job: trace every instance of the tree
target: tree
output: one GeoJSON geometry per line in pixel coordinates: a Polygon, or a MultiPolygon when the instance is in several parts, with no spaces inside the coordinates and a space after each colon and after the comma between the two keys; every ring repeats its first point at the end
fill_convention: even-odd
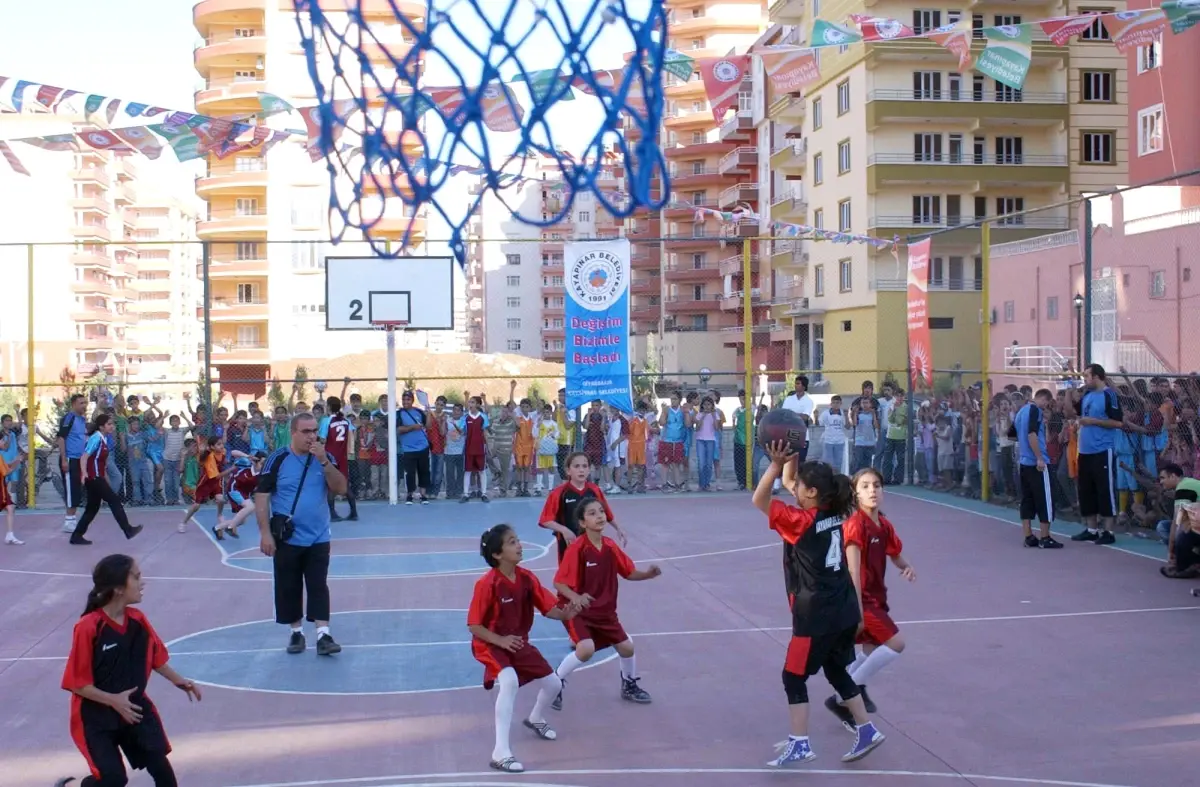
{"type": "Polygon", "coordinates": [[[410,371],[403,380],[403,387],[401,390],[401,394],[404,391],[411,391],[415,393],[418,381],[415,374],[410,371]]]}
{"type": "Polygon", "coordinates": [[[547,401],[538,380],[534,380],[528,385],[526,395],[531,401],[536,403],[541,402],[543,403],[547,401]]]}
{"type": "Polygon", "coordinates": [[[272,379],[267,397],[273,412],[277,407],[286,407],[287,403],[287,398],[278,379],[272,379]]]}
{"type": "Polygon", "coordinates": [[[308,374],[306,366],[302,365],[297,365],[294,372],[294,383],[298,401],[307,401],[307,390],[308,374]]]}

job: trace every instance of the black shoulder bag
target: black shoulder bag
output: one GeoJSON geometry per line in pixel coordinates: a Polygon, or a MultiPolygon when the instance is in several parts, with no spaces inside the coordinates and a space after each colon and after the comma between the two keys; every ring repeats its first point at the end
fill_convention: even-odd
{"type": "Polygon", "coordinates": [[[287,542],[294,534],[295,528],[293,519],[307,474],[313,459],[311,452],[307,458],[298,484],[297,491],[290,510],[289,514],[273,514],[270,519],[270,531],[277,544],[287,542]]]}

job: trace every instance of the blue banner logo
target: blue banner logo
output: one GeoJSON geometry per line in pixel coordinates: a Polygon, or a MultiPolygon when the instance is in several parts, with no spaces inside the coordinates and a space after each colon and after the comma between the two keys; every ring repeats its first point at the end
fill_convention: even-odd
{"type": "Polygon", "coordinates": [[[629,354],[630,278],[630,244],[626,239],[607,241],[570,243],[565,245],[564,258],[566,263],[565,348],[566,405],[571,408],[581,407],[598,400],[628,414],[633,411],[632,373],[629,354]]]}

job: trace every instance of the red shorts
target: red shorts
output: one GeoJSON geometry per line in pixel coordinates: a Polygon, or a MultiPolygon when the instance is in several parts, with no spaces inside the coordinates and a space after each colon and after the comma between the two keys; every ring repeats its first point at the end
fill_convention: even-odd
{"type": "Polygon", "coordinates": [[[684,447],[683,443],[673,443],[665,441],[660,441],[658,448],[658,460],[660,464],[669,465],[677,465],[684,463],[684,447]]]}
{"type": "Polygon", "coordinates": [[[464,457],[464,472],[483,472],[486,468],[485,454],[466,454],[464,457]]]}
{"type": "Polygon", "coordinates": [[[553,670],[538,649],[528,642],[516,652],[510,652],[476,639],[472,639],[472,654],[484,667],[483,687],[488,690],[492,688],[497,677],[503,669],[512,667],[517,675],[520,686],[550,675],[553,670]]]}
{"type": "Polygon", "coordinates": [[[197,504],[203,504],[216,497],[222,493],[222,479],[219,477],[215,478],[205,478],[200,480],[196,488],[194,499],[197,504]]]}
{"type": "Polygon", "coordinates": [[[6,479],[0,478],[0,512],[10,506],[14,506],[15,504],[9,492],[8,483],[6,479]]]}
{"type": "Polygon", "coordinates": [[[589,639],[593,641],[596,651],[622,643],[629,639],[627,635],[616,616],[612,615],[597,619],[586,619],[578,617],[564,623],[572,643],[577,644],[581,641],[589,639]]]}
{"type": "Polygon", "coordinates": [[[864,629],[858,636],[856,640],[857,644],[880,646],[886,643],[900,631],[891,618],[887,610],[877,606],[873,606],[864,604],[863,612],[864,622],[864,629]]]}

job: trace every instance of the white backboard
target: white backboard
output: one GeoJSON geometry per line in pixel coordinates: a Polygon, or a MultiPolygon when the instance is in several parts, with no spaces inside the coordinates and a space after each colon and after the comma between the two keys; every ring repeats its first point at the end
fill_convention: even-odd
{"type": "Polygon", "coordinates": [[[454,330],[454,271],[456,263],[452,257],[408,257],[392,259],[373,257],[328,257],[325,262],[326,280],[326,330],[372,330],[372,321],[406,321],[408,329],[437,330],[454,330]]]}

